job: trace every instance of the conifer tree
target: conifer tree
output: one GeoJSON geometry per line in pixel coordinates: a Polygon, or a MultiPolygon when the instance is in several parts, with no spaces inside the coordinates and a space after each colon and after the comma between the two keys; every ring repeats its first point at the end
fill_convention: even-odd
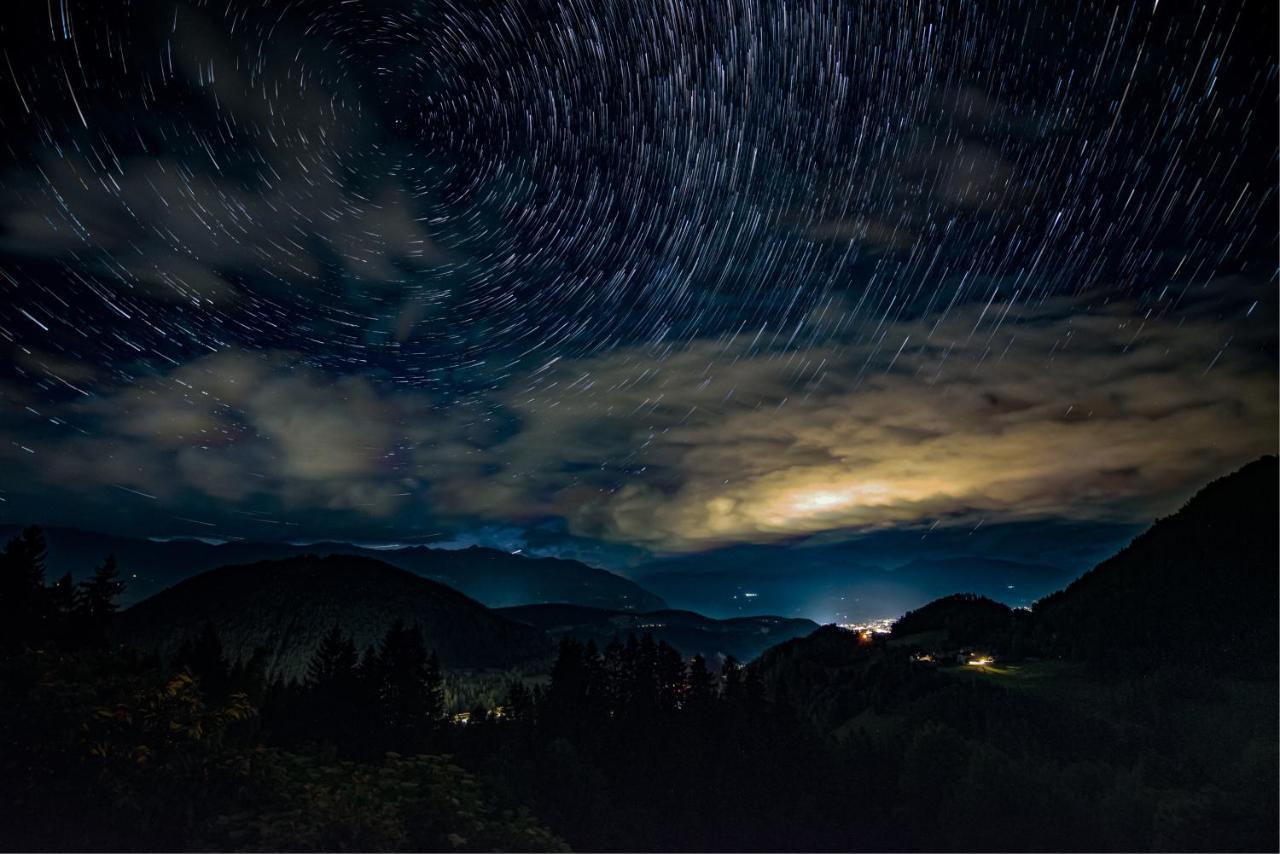
{"type": "Polygon", "coordinates": [[[95,571],[93,576],[80,583],[78,602],[80,615],[86,641],[96,644],[104,643],[109,639],[114,618],[118,608],[117,598],[124,592],[125,585],[119,578],[120,574],[114,554],[110,554],[95,571]]]}
{"type": "Polygon", "coordinates": [[[356,679],[359,659],[353,640],[343,633],[339,625],[335,624],[324,637],[309,663],[306,682],[308,689],[326,691],[338,686],[351,689],[356,679]]]}
{"type": "Polygon", "coordinates": [[[8,542],[0,556],[0,643],[10,646],[39,642],[45,639],[49,629],[48,599],[45,584],[45,564],[47,545],[43,531],[37,527],[28,527],[8,542]]]}
{"type": "Polygon", "coordinates": [[[205,623],[199,636],[190,638],[181,645],[174,659],[174,666],[180,669],[184,668],[199,679],[201,689],[207,699],[217,703],[226,697],[229,681],[229,666],[223,654],[221,641],[212,622],[205,623]]]}
{"type": "Polygon", "coordinates": [[[712,707],[717,696],[717,689],[716,680],[707,667],[705,658],[700,654],[695,654],[688,667],[686,700],[688,709],[695,712],[704,712],[712,707]]]}
{"type": "Polygon", "coordinates": [[[375,695],[380,716],[393,742],[406,747],[419,746],[443,715],[443,690],[439,663],[434,655],[428,655],[420,626],[406,628],[403,621],[397,621],[385,636],[379,649],[374,674],[375,695]]]}

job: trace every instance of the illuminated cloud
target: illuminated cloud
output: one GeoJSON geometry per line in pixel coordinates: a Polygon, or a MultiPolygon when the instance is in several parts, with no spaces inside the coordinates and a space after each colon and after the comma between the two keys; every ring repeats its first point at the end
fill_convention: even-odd
{"type": "MultiPolygon", "coordinates": [[[[561,360],[510,377],[491,391],[445,405],[424,391],[397,387],[365,375],[325,373],[297,354],[224,350],[150,377],[113,385],[75,363],[28,354],[22,362],[43,377],[69,377],[91,390],[52,413],[67,425],[41,438],[27,438],[10,423],[4,458],[13,466],[39,464],[30,478],[106,502],[117,487],[155,497],[179,515],[219,519],[251,509],[301,521],[320,511],[356,530],[368,522],[400,529],[464,530],[563,519],[570,535],[667,552],[889,526],[1046,518],[1145,521],[1170,510],[1201,483],[1276,447],[1276,374],[1267,357],[1270,338],[1250,340],[1211,310],[1134,322],[1135,306],[1114,304],[1095,310],[1065,298],[1033,309],[996,302],[847,334],[839,345],[788,348],[756,333],[676,347],[623,349],[595,359],[561,360]]],[[[829,332],[831,318],[822,313],[811,322],[829,332]]]]}
{"type": "Polygon", "coordinates": [[[513,464],[565,482],[563,510],[578,531],[666,550],[696,549],[736,541],[762,541],[834,529],[965,520],[1052,517],[1145,520],[1172,509],[1191,489],[1250,458],[1276,449],[1275,374],[1260,367],[1244,341],[1218,356],[1233,331],[1217,320],[1133,322],[1130,305],[1090,313],[1064,301],[1036,312],[994,304],[985,314],[1004,323],[978,322],[979,309],[886,327],[873,345],[788,353],[761,351],[753,355],[701,342],[656,364],[639,354],[561,365],[541,385],[555,400],[530,393],[514,399],[529,426],[504,450],[513,464]],[[609,463],[640,474],[610,483],[609,463]],[[594,501],[581,497],[595,483],[594,501]]]}

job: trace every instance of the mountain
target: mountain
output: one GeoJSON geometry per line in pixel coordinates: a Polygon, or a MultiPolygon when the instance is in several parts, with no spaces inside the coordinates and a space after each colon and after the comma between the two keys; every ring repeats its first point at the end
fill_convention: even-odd
{"type": "Polygon", "coordinates": [[[352,637],[360,650],[378,642],[395,620],[421,625],[428,647],[438,654],[444,667],[455,669],[492,669],[544,663],[553,646],[543,631],[502,616],[453,589],[377,560],[350,555],[304,556],[223,567],[196,575],[122,612],[119,624],[120,639],[129,645],[167,658],[208,623],[214,625],[229,660],[245,659],[259,649],[266,650],[268,673],[289,677],[302,676],[323,635],[336,624],[352,637]]]}
{"type": "Polygon", "coordinates": [[[1024,622],[1018,618],[1027,615],[1026,611],[1015,612],[1003,604],[975,594],[954,594],[934,601],[920,608],[906,613],[893,624],[891,636],[896,642],[906,645],[964,646],[981,645],[990,651],[1007,651],[1010,647],[1015,627],[1024,622]]]}
{"type": "Polygon", "coordinates": [[[1075,578],[1081,570],[970,554],[916,557],[899,564],[874,564],[866,561],[870,557],[894,561],[911,554],[907,545],[892,554],[879,550],[864,555],[852,543],[819,547],[739,546],[652,563],[636,570],[640,582],[673,605],[718,617],[765,613],[810,617],[822,622],[856,622],[890,617],[962,588],[1013,605],[1027,605],[1075,578]]]}
{"type": "Polygon", "coordinates": [[[1276,457],[1269,455],[1205,486],[1173,515],[1158,521],[1128,546],[1062,590],[1035,604],[1034,613],[1041,642],[1062,656],[1139,667],[1160,663],[1193,663],[1235,669],[1261,668],[1275,678],[1276,650],[1280,640],[1276,617],[1280,596],[1277,520],[1280,516],[1277,482],[1280,471],[1276,457]]]}
{"type": "MultiPolygon", "coordinates": [[[[1205,685],[1206,674],[1276,680],[1279,639],[1276,616],[1280,601],[1280,549],[1277,545],[1280,467],[1276,457],[1264,457],[1204,487],[1173,515],[1159,520],[1124,548],[1058,592],[1041,599],[1031,610],[1016,609],[973,593],[950,594],[909,612],[896,621],[889,638],[869,638],[831,626],[768,649],[756,663],[765,685],[783,689],[805,716],[831,729],[874,707],[879,714],[946,686],[932,667],[914,666],[911,653],[951,651],[971,646],[993,651],[1027,675],[1004,686],[1059,685],[1053,676],[1057,658],[1085,663],[1090,673],[1148,679],[1135,692],[1149,691],[1164,675],[1187,692],[1216,696],[1205,685]]],[[[1087,694],[1097,684],[1077,675],[1071,685],[1087,694]]]]}
{"type": "MultiPolygon", "coordinates": [[[[632,581],[607,571],[572,560],[548,557],[527,557],[473,545],[467,549],[450,550],[415,547],[392,550],[367,550],[363,553],[453,587],[493,608],[530,604],[562,603],[640,612],[666,608],[665,601],[632,581]]],[[[335,553],[347,553],[347,548],[334,543],[335,553]]]]}
{"type": "Polygon", "coordinates": [[[568,605],[530,605],[500,609],[498,613],[538,628],[554,636],[567,634],[581,641],[593,640],[601,647],[617,636],[650,634],[657,640],[666,642],[688,657],[699,653],[710,662],[722,661],[726,655],[743,662],[750,661],[772,646],[794,638],[807,635],[818,629],[818,624],[806,619],[792,619],[773,616],[747,617],[720,620],[712,619],[690,611],[662,610],[639,614],[632,612],[588,608],[568,605]]]}
{"type": "MultiPolygon", "coordinates": [[[[533,603],[564,602],[604,608],[644,611],[667,607],[665,602],[630,580],[576,561],[556,558],[532,558],[480,547],[452,550],[423,547],[371,548],[342,543],[305,544],[236,542],[213,543],[197,540],[153,540],[126,538],[68,528],[45,528],[49,544],[48,575],[54,579],[69,571],[75,578],[86,577],[107,554],[116,554],[127,587],[124,601],[137,602],[192,575],[226,565],[281,559],[307,554],[341,554],[375,559],[447,585],[492,608],[533,603]]],[[[11,538],[19,528],[0,528],[0,538],[11,538]]]]}

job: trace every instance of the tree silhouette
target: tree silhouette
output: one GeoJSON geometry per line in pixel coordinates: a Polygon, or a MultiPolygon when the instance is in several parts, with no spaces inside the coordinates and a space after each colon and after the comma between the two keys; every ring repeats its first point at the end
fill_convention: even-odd
{"type": "Polygon", "coordinates": [[[739,662],[732,656],[727,656],[722,666],[722,695],[725,700],[734,703],[741,702],[743,695],[743,669],[739,662]]]}
{"type": "Polygon", "coordinates": [[[560,641],[558,654],[552,668],[550,684],[542,711],[547,724],[555,730],[570,731],[577,727],[585,717],[591,688],[591,673],[586,662],[586,651],[581,643],[568,635],[563,635],[560,641]]]}
{"type": "Polygon", "coordinates": [[[702,655],[696,654],[689,664],[687,680],[686,705],[690,710],[700,714],[704,714],[710,711],[718,697],[717,683],[715,678],[710,672],[702,655]]]}
{"type": "Polygon", "coordinates": [[[201,689],[206,696],[216,701],[222,701],[228,694],[230,669],[224,655],[221,641],[212,622],[206,622],[198,636],[186,640],[179,648],[173,663],[175,668],[187,670],[199,680],[201,689]]]}
{"type": "Polygon", "coordinates": [[[113,621],[118,608],[117,598],[124,592],[125,585],[119,578],[120,574],[114,554],[110,554],[95,570],[93,576],[80,583],[78,607],[82,617],[86,639],[93,643],[104,643],[109,640],[113,621]]]}
{"type": "Polygon", "coordinates": [[[407,627],[399,620],[386,632],[366,678],[370,678],[379,715],[388,738],[406,745],[421,746],[442,719],[444,710],[442,677],[437,657],[427,651],[421,629],[418,625],[407,627]]]}
{"type": "Polygon", "coordinates": [[[331,691],[335,689],[354,690],[359,663],[359,657],[354,643],[350,637],[344,634],[337,624],[325,635],[309,663],[306,682],[308,688],[314,691],[331,691]]]}
{"type": "Polygon", "coordinates": [[[50,627],[47,591],[45,587],[45,564],[47,545],[43,530],[37,527],[28,527],[8,542],[0,556],[0,640],[6,648],[40,642],[46,639],[50,627]]]}
{"type": "Polygon", "coordinates": [[[64,644],[73,644],[83,641],[86,633],[81,611],[81,595],[70,573],[66,573],[47,589],[45,600],[51,622],[49,635],[64,644]]]}

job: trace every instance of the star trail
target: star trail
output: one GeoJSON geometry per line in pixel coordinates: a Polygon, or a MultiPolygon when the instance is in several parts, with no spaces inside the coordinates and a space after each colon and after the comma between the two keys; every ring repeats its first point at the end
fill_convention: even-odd
{"type": "Polygon", "coordinates": [[[551,528],[566,536],[662,553],[843,531],[1036,519],[1144,519],[1169,510],[1206,479],[1276,447],[1276,9],[1265,3],[707,2],[438,2],[434,0],[220,0],[185,2],[47,0],[0,13],[0,340],[8,355],[0,383],[0,514],[169,535],[400,538],[551,528]]]}

